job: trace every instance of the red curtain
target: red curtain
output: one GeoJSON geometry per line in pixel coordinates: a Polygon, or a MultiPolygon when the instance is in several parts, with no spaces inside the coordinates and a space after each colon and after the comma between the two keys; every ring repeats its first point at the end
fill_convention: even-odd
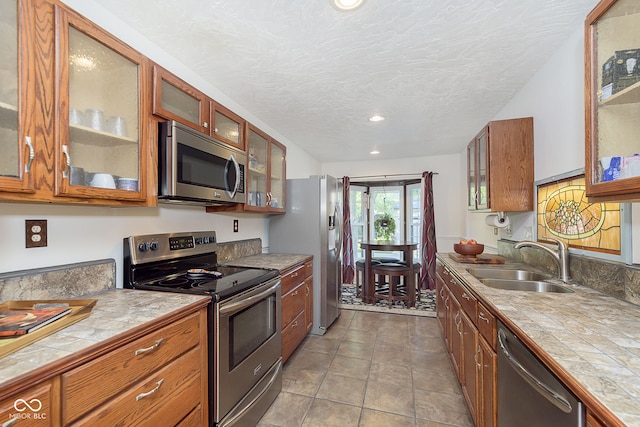
{"type": "Polygon", "coordinates": [[[423,172],[422,176],[423,192],[422,222],[421,233],[421,251],[422,257],[421,264],[420,289],[435,289],[436,265],[436,251],[437,253],[434,211],[434,203],[432,182],[433,172],[423,172]]]}
{"type": "Polygon", "coordinates": [[[352,234],[350,219],[350,180],[348,176],[344,176],[343,179],[343,221],[342,240],[343,244],[342,251],[342,283],[353,283],[355,272],[355,264],[353,251],[352,234]]]}

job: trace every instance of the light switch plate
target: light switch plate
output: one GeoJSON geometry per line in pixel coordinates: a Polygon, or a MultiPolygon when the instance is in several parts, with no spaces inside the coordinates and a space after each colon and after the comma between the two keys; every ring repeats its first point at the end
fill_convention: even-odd
{"type": "Polygon", "coordinates": [[[25,248],[42,247],[47,247],[47,220],[25,220],[26,231],[25,234],[25,248]]]}

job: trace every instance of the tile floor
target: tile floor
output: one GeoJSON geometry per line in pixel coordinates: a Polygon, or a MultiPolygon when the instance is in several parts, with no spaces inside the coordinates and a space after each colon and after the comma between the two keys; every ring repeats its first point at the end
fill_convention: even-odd
{"type": "Polygon", "coordinates": [[[473,425],[446,351],[436,318],[347,310],[342,310],[339,318],[324,336],[309,335],[285,365],[283,373],[283,391],[258,424],[263,427],[274,426],[393,426],[438,427],[452,426],[469,427],[473,425]]]}

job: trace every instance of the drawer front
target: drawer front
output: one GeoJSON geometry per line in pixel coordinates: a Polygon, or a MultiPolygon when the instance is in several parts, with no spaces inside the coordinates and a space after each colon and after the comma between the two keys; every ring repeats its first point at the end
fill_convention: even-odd
{"type": "Polygon", "coordinates": [[[490,345],[494,351],[496,350],[497,338],[496,323],[496,319],[486,307],[482,303],[478,303],[478,313],[477,326],[480,333],[490,345]]]}
{"type": "Polygon", "coordinates": [[[463,310],[467,315],[472,322],[476,323],[477,313],[477,306],[478,302],[476,298],[468,291],[464,288],[460,287],[459,301],[463,310]]]}
{"type": "Polygon", "coordinates": [[[282,296],[282,327],[285,327],[305,309],[305,297],[306,289],[303,281],[288,293],[282,296]]]}
{"type": "Polygon", "coordinates": [[[449,277],[449,275],[443,263],[437,262],[436,265],[436,273],[440,275],[445,282],[446,283],[448,283],[449,277]]]}
{"type": "Polygon", "coordinates": [[[305,269],[304,265],[299,265],[289,272],[282,277],[282,296],[304,281],[305,277],[305,269]]]}
{"type": "Polygon", "coordinates": [[[311,277],[313,273],[313,265],[312,261],[306,261],[304,265],[305,271],[304,276],[305,274],[305,278],[311,277]]]}
{"type": "Polygon", "coordinates": [[[195,407],[201,403],[202,378],[200,373],[201,347],[196,347],[152,375],[138,382],[121,394],[114,396],[107,402],[76,422],[75,425],[95,426],[99,425],[112,426],[120,425],[124,426],[143,425],[157,426],[164,425],[175,425],[192,412],[195,407]]]}
{"type": "Polygon", "coordinates": [[[306,335],[306,330],[304,322],[304,313],[300,313],[282,332],[282,351],[283,363],[288,359],[302,341],[306,335]]]}
{"type": "Polygon", "coordinates": [[[199,427],[204,426],[202,405],[199,405],[194,409],[184,418],[178,423],[176,427],[199,427]]]}
{"type": "Polygon", "coordinates": [[[62,375],[62,390],[63,418],[64,422],[70,422],[126,389],[195,346],[199,344],[200,334],[199,314],[195,313],[180,321],[176,322],[66,373],[62,375]]]}
{"type": "Polygon", "coordinates": [[[52,401],[55,397],[52,391],[52,381],[47,381],[15,395],[0,402],[0,426],[32,427],[49,426],[55,424],[58,417],[58,410],[52,405],[52,401]]]}

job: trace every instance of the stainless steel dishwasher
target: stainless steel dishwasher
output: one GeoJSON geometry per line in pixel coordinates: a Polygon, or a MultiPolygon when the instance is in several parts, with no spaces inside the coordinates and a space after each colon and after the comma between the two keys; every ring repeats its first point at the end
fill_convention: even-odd
{"type": "Polygon", "coordinates": [[[585,426],[585,411],[581,402],[561,383],[513,333],[500,322],[498,322],[498,412],[497,420],[499,427],[554,427],[585,426]]]}

